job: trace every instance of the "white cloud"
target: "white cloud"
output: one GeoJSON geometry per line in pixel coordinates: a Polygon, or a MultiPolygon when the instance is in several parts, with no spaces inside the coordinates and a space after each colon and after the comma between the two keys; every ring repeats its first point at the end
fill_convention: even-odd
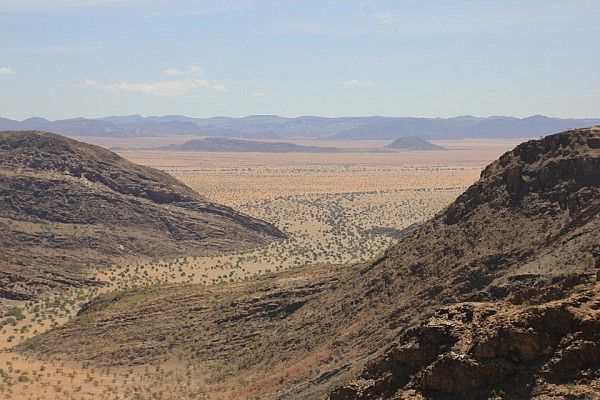
{"type": "Polygon", "coordinates": [[[164,71],[165,74],[172,76],[183,75],[182,71],[176,69],[170,68],[164,71]]]}
{"type": "Polygon", "coordinates": [[[341,82],[341,85],[345,87],[360,87],[371,86],[372,82],[369,80],[361,80],[354,79],[350,80],[346,80],[341,82]]]}
{"type": "Polygon", "coordinates": [[[205,88],[220,92],[224,92],[228,90],[227,86],[212,83],[205,79],[194,79],[192,82],[196,87],[205,88]]]}
{"type": "Polygon", "coordinates": [[[168,75],[173,76],[179,76],[192,75],[192,78],[185,80],[175,80],[146,83],[135,83],[123,81],[115,83],[101,84],[92,79],[84,79],[84,86],[97,90],[108,92],[130,92],[165,96],[180,95],[195,89],[204,89],[219,92],[225,92],[229,89],[225,85],[213,83],[203,78],[201,67],[193,66],[186,70],[180,70],[172,68],[163,71],[168,75]]]}
{"type": "Polygon", "coordinates": [[[6,67],[0,67],[0,75],[6,75],[15,74],[16,72],[10,68],[6,67]]]}
{"type": "Polygon", "coordinates": [[[164,71],[165,74],[172,76],[190,75],[194,75],[201,76],[202,74],[202,69],[198,66],[191,66],[190,68],[186,70],[182,70],[174,68],[169,68],[164,71]]]}
{"type": "Polygon", "coordinates": [[[391,22],[392,20],[392,16],[391,14],[386,12],[381,12],[383,13],[376,13],[375,15],[375,19],[378,23],[383,24],[387,24],[391,22]]]}

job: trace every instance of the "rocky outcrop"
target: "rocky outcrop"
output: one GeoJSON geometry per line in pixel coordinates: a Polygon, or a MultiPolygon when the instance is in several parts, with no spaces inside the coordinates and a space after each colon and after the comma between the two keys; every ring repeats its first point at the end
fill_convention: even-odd
{"type": "Polygon", "coordinates": [[[552,385],[570,383],[588,383],[600,378],[600,284],[576,292],[566,299],[537,306],[520,307],[504,303],[465,303],[437,310],[433,316],[416,327],[405,330],[394,345],[381,357],[369,363],[358,378],[332,392],[330,400],[401,398],[404,394],[428,398],[485,399],[499,395],[515,398],[527,398],[552,393],[552,385]]]}
{"type": "Polygon", "coordinates": [[[480,180],[469,188],[440,216],[448,224],[454,224],[463,219],[480,207],[487,206],[494,208],[504,206],[530,213],[556,212],[556,208],[569,210],[573,212],[580,211],[599,195],[598,188],[600,184],[600,161],[597,148],[600,138],[600,128],[589,128],[570,131],[523,143],[501,157],[482,171],[480,180]],[[535,196],[537,200],[526,207],[522,200],[527,196],[535,196]]]}

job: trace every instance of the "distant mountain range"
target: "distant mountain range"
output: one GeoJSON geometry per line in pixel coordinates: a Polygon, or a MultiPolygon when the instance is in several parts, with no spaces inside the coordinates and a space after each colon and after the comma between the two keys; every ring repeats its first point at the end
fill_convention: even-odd
{"type": "Polygon", "coordinates": [[[51,121],[43,118],[35,117],[20,121],[0,118],[0,130],[42,130],[70,136],[135,137],[171,135],[187,135],[250,138],[321,138],[347,140],[384,139],[389,140],[407,136],[417,136],[424,139],[475,138],[520,138],[533,137],[574,128],[586,127],[600,124],[600,119],[566,119],[552,118],[539,115],[523,118],[498,116],[483,118],[468,116],[447,118],[389,117],[340,117],[334,118],[307,116],[288,118],[272,115],[256,115],[240,118],[227,117],[195,118],[177,115],[157,117],[145,117],[138,115],[129,116],[112,116],[93,119],[79,118],[51,121]]]}

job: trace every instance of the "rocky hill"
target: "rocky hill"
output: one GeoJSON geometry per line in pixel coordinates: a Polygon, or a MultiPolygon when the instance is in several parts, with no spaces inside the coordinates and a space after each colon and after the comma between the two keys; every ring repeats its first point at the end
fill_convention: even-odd
{"type": "Polygon", "coordinates": [[[397,150],[447,150],[444,147],[432,144],[431,142],[415,136],[409,136],[405,137],[402,137],[395,140],[384,148],[390,149],[397,150]]]}
{"type": "Polygon", "coordinates": [[[379,259],[362,265],[307,267],[226,288],[189,286],[151,287],[102,296],[88,304],[73,321],[24,343],[20,351],[54,359],[79,360],[99,365],[160,363],[169,360],[206,366],[207,382],[218,382],[207,388],[217,394],[225,385],[237,398],[294,399],[454,399],[591,398],[600,391],[600,287],[597,282],[600,262],[600,128],[574,130],[523,143],[487,167],[478,181],[443,211],[401,239],[379,259]]]}
{"type": "Polygon", "coordinates": [[[187,254],[204,254],[218,251],[242,249],[263,244],[284,236],[278,229],[262,221],[240,214],[227,207],[212,203],[169,175],[154,169],[134,164],[105,149],[49,133],[31,132],[0,132],[0,284],[0,297],[15,299],[29,299],[48,289],[95,283],[87,278],[86,270],[93,266],[107,265],[112,259],[129,255],[148,256],[187,254]]]}

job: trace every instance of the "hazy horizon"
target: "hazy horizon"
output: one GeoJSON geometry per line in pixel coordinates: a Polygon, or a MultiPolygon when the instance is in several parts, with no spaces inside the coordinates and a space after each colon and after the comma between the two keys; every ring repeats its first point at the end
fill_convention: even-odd
{"type": "Polygon", "coordinates": [[[0,118],[6,118],[21,122],[29,119],[38,118],[42,118],[51,121],[76,119],[80,118],[94,120],[92,119],[115,118],[130,117],[153,118],[181,117],[199,119],[224,118],[241,119],[255,117],[277,117],[289,119],[306,118],[325,118],[329,119],[340,118],[399,118],[445,119],[472,118],[478,119],[507,118],[524,119],[538,117],[553,119],[563,119],[567,120],[572,119],[583,120],[588,119],[593,120],[600,119],[600,117],[591,116],[585,117],[561,117],[539,114],[522,116],[506,115],[488,115],[484,116],[478,115],[468,115],[470,114],[447,116],[443,117],[437,116],[403,115],[341,115],[337,116],[321,115],[291,115],[269,114],[251,114],[235,116],[236,115],[219,115],[199,116],[180,114],[167,114],[161,115],[136,113],[134,114],[126,114],[104,115],[91,116],[77,115],[69,116],[62,118],[49,118],[38,115],[32,115],[21,118],[10,118],[0,114],[0,118]]]}

